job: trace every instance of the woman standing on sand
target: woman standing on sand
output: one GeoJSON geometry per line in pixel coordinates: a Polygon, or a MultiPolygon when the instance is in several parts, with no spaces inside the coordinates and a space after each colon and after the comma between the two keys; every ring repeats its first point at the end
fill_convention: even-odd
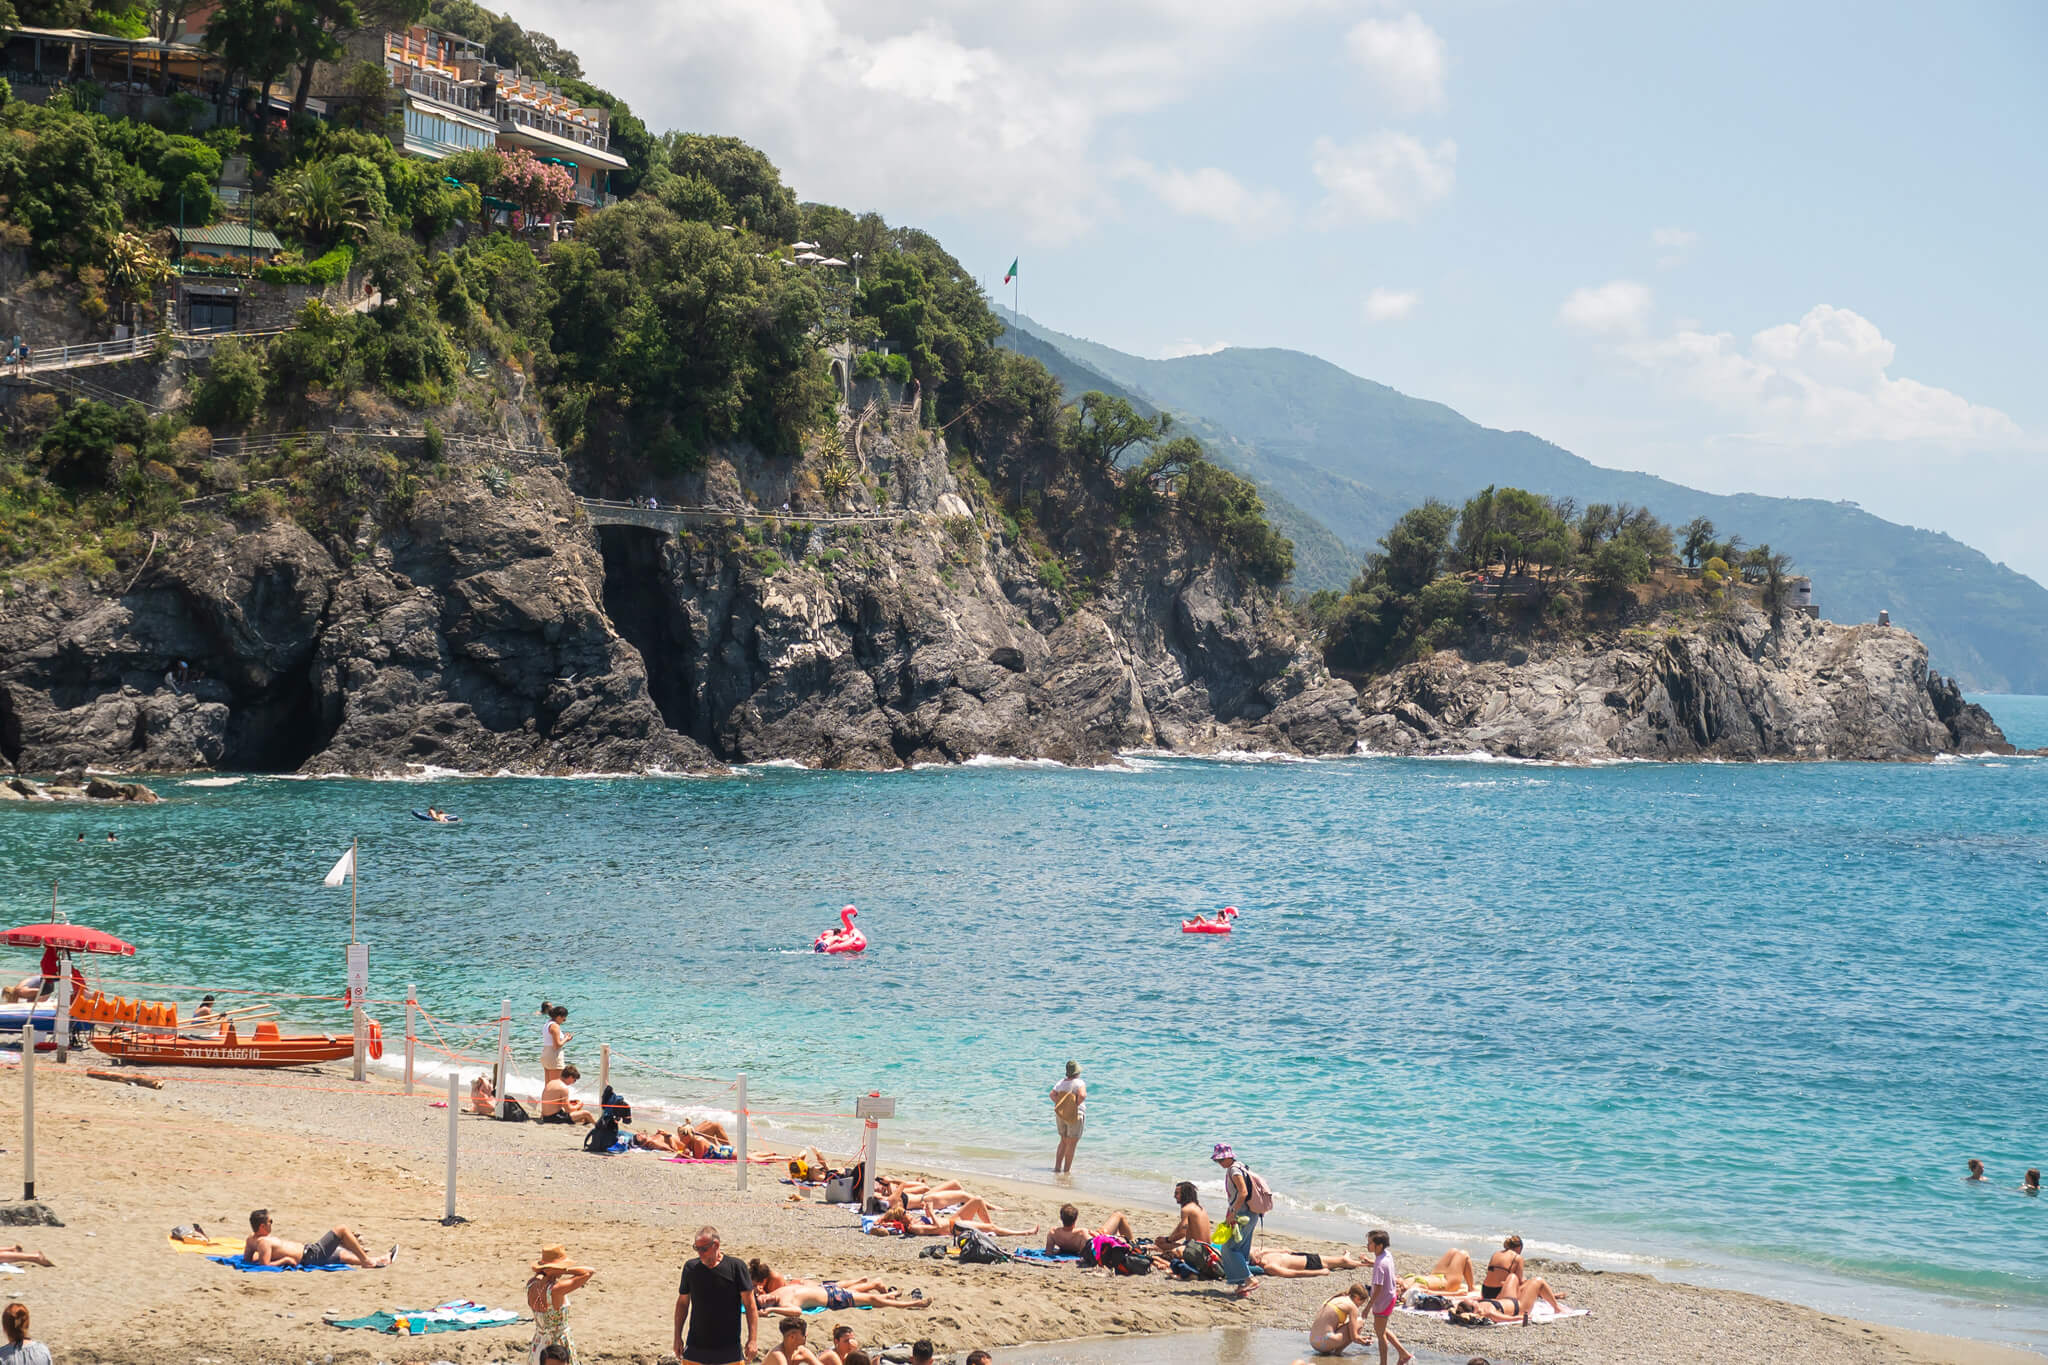
{"type": "Polygon", "coordinates": [[[563,1066],[563,1049],[573,1036],[565,1032],[563,1027],[569,1015],[569,1008],[543,1000],[539,1013],[547,1019],[542,1035],[541,1062],[546,1083],[560,1079],[563,1066]]]}
{"type": "Polygon", "coordinates": [[[539,1365],[545,1348],[554,1346],[566,1349],[570,1365],[576,1365],[577,1358],[568,1320],[567,1297],[588,1282],[595,1272],[590,1268],[573,1265],[569,1262],[565,1247],[557,1245],[544,1248],[540,1260],[531,1267],[532,1275],[526,1287],[527,1305],[534,1315],[535,1326],[528,1359],[534,1365],[539,1365]]]}

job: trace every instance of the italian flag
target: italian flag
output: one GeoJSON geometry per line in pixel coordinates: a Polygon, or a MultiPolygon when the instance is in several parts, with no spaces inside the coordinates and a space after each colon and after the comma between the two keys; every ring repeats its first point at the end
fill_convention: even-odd
{"type": "Polygon", "coordinates": [[[1018,259],[1013,259],[1012,264],[1004,277],[1003,282],[1008,283],[1018,276],[1018,259]]]}

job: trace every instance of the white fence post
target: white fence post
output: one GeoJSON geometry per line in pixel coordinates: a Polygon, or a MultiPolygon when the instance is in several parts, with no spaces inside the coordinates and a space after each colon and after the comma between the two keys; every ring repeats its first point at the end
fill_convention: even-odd
{"type": "Polygon", "coordinates": [[[71,1040],[70,999],[72,991],[69,981],[60,978],[54,998],[53,1041],[56,1047],[55,1060],[60,1064],[68,1063],[68,1052],[71,1040]]]}
{"type": "Polygon", "coordinates": [[[747,1078],[745,1073],[740,1073],[736,1079],[736,1119],[735,1148],[738,1190],[746,1191],[748,1187],[749,1127],[747,1089],[747,1078]]]}
{"type": "Polygon", "coordinates": [[[451,1069],[448,1076],[448,1124],[445,1181],[444,1224],[452,1224],[456,1218],[456,1191],[458,1160],[458,1128],[460,1108],[459,1093],[459,1072],[451,1069]]]}
{"type": "Polygon", "coordinates": [[[23,1201],[36,1200],[35,1177],[35,1114],[34,1110],[35,1046],[34,1026],[32,1018],[24,1024],[22,1040],[24,1154],[23,1163],[23,1201]]]}
{"type": "Polygon", "coordinates": [[[409,984],[407,990],[405,1028],[404,1093],[410,1096],[413,1092],[415,1075],[415,1031],[416,985],[409,984]]]}
{"type": "Polygon", "coordinates": [[[602,1044],[600,1048],[600,1061],[599,1092],[601,1101],[605,1091],[610,1087],[611,1050],[608,1044],[602,1044]]]}
{"type": "MultiPolygon", "coordinates": [[[[864,1213],[873,1194],[875,1180],[878,1173],[879,1123],[877,1117],[869,1116],[865,1122],[865,1136],[863,1160],[863,1187],[860,1192],[860,1209],[864,1213]]],[[[870,1099],[878,1098],[879,1092],[872,1091],[868,1094],[870,1099]]]]}
{"type": "Polygon", "coordinates": [[[505,1115],[511,1077],[510,1058],[510,1001],[507,997],[501,1004],[496,1085],[496,1117],[502,1119],[505,1115]]]}

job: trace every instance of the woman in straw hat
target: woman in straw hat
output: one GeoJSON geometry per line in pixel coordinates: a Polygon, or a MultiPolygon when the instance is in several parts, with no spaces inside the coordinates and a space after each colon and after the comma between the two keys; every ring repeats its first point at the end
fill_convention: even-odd
{"type": "Polygon", "coordinates": [[[588,1282],[595,1272],[592,1268],[572,1264],[563,1245],[544,1247],[540,1259],[531,1266],[532,1275],[526,1287],[527,1304],[534,1315],[535,1329],[529,1352],[530,1365],[539,1365],[544,1347],[559,1346],[568,1350],[571,1365],[575,1365],[576,1355],[568,1321],[567,1297],[588,1282]]]}

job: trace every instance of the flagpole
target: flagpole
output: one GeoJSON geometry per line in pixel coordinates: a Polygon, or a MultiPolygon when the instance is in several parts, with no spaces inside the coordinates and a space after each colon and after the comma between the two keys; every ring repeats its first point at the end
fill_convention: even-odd
{"type": "Polygon", "coordinates": [[[357,888],[359,881],[359,869],[358,840],[352,837],[350,862],[351,912],[351,944],[357,943],[357,888]]]}

